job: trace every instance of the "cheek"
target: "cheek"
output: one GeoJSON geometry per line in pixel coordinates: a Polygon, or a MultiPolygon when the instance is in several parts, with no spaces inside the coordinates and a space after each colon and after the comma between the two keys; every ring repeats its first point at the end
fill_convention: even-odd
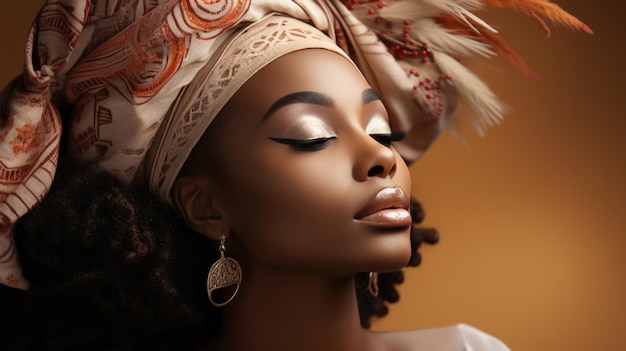
{"type": "MultiPolygon", "coordinates": [[[[291,214],[296,218],[310,217],[314,214],[344,214],[352,218],[360,208],[365,195],[377,188],[371,185],[356,181],[353,177],[354,160],[351,152],[338,148],[325,153],[284,151],[280,153],[260,152],[244,162],[245,172],[237,173],[238,179],[232,185],[234,190],[241,193],[242,197],[251,200],[258,209],[258,213],[276,210],[278,215],[291,214]]],[[[400,187],[409,195],[411,191],[411,179],[408,167],[399,154],[394,151],[396,159],[396,170],[392,178],[395,185],[400,187]]]]}
{"type": "Polygon", "coordinates": [[[234,169],[230,178],[228,215],[231,222],[232,228],[249,253],[256,256],[276,256],[289,261],[291,253],[302,255],[308,252],[319,255],[321,249],[330,245],[332,241],[341,240],[341,232],[346,232],[359,205],[359,199],[354,197],[355,183],[351,177],[351,163],[345,154],[338,152],[323,154],[287,152],[276,153],[257,153],[243,162],[238,163],[240,172],[234,169]]]}

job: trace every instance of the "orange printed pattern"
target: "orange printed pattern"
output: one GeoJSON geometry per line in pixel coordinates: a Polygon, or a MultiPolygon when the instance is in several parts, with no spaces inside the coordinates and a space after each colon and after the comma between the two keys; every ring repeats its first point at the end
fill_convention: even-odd
{"type": "Polygon", "coordinates": [[[221,31],[234,25],[247,10],[250,2],[227,0],[182,0],[180,6],[191,24],[196,28],[208,31],[216,29],[221,31]],[[205,6],[199,6],[201,2],[205,6]]]}
{"type": "Polygon", "coordinates": [[[35,126],[31,124],[26,124],[21,128],[16,128],[17,134],[15,138],[8,143],[12,146],[13,154],[16,156],[21,153],[28,153],[31,149],[35,141],[35,126]]]}

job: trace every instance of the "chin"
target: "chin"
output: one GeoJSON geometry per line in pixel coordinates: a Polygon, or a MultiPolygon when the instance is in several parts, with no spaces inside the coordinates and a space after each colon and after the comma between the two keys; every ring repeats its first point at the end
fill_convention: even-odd
{"type": "Polygon", "coordinates": [[[387,260],[381,261],[376,263],[371,271],[382,273],[400,270],[407,266],[411,255],[398,255],[397,257],[391,258],[387,258],[387,260]]]}
{"type": "Polygon", "coordinates": [[[411,243],[408,235],[396,238],[384,238],[387,239],[379,242],[376,248],[376,253],[373,253],[370,257],[370,262],[373,268],[369,271],[384,272],[395,271],[406,267],[411,257],[411,243]]]}

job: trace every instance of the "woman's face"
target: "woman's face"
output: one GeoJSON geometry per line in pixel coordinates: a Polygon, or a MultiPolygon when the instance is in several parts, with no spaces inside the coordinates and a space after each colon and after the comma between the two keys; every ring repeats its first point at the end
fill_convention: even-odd
{"type": "Polygon", "coordinates": [[[391,132],[386,111],[377,94],[349,61],[336,53],[320,49],[309,49],[288,54],[271,63],[251,78],[230,101],[209,129],[199,146],[201,155],[195,162],[206,163],[206,172],[215,186],[213,202],[230,231],[245,263],[272,268],[343,274],[365,271],[380,271],[395,270],[407,264],[410,254],[410,217],[408,213],[410,178],[407,166],[389,143],[396,137],[391,132]]]}

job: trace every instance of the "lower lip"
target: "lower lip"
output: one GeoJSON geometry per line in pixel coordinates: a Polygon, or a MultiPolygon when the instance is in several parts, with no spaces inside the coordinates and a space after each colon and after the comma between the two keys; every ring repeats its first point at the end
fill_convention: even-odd
{"type": "Polygon", "coordinates": [[[376,227],[381,228],[404,228],[408,227],[412,224],[412,220],[409,211],[402,209],[385,209],[357,219],[357,221],[376,227]]]}

